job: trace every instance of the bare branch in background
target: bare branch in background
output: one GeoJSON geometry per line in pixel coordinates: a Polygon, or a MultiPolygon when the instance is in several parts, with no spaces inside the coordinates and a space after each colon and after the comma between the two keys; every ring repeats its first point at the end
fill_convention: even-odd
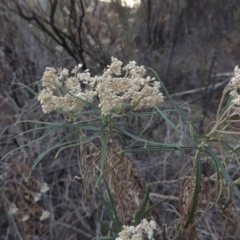
{"type": "MultiPolygon", "coordinates": [[[[6,7],[28,22],[45,33],[56,42],[58,46],[60,46],[77,62],[83,64],[83,70],[87,69],[86,58],[91,58],[104,67],[107,65],[107,58],[103,52],[99,52],[98,57],[90,47],[89,49],[89,40],[85,35],[95,35],[91,31],[88,25],[88,21],[85,17],[86,4],[81,0],[72,0],[64,2],[57,0],[46,1],[44,7],[42,2],[36,1],[30,3],[25,0],[12,0],[10,5],[9,3],[6,7]]],[[[99,45],[97,48],[97,42],[95,48],[101,49],[99,45]]]]}

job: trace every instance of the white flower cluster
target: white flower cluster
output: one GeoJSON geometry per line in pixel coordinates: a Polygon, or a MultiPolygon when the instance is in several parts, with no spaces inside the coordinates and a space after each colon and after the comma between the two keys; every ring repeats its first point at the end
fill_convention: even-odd
{"type": "Polygon", "coordinates": [[[112,58],[112,63],[104,73],[101,80],[97,86],[97,90],[100,101],[100,106],[102,110],[103,115],[107,115],[111,113],[114,109],[119,109],[125,105],[123,104],[129,104],[132,106],[136,106],[135,110],[154,107],[163,101],[162,93],[159,92],[160,87],[160,83],[153,78],[148,77],[144,78],[146,71],[145,66],[137,66],[135,61],[130,62],[126,66],[122,68],[122,62],[117,60],[116,58],[112,58]],[[122,71],[126,74],[121,78],[122,71]]]}
{"type": "Polygon", "coordinates": [[[68,69],[63,69],[58,72],[53,68],[46,68],[42,81],[45,88],[41,92],[38,98],[42,105],[43,110],[45,113],[49,113],[57,109],[61,109],[64,111],[73,111],[83,108],[85,104],[81,99],[91,103],[93,100],[94,96],[98,96],[100,101],[99,107],[100,107],[104,116],[108,115],[116,109],[121,109],[126,105],[130,105],[135,107],[135,110],[154,107],[163,101],[163,97],[159,90],[160,88],[160,83],[153,78],[148,77],[144,78],[146,71],[145,66],[137,66],[135,61],[130,62],[124,67],[122,67],[122,62],[117,59],[112,57],[112,62],[104,72],[102,76],[91,77],[88,70],[82,73],[77,73],[82,66],[75,67],[71,73],[75,76],[69,76],[68,69]],[[80,84],[84,84],[85,88],[83,92],[80,84]],[[123,71],[125,73],[122,77],[123,71]],[[56,92],[58,96],[54,95],[56,92]]]}
{"type": "Polygon", "coordinates": [[[156,222],[152,220],[149,222],[145,219],[143,219],[141,223],[135,227],[133,226],[123,226],[123,230],[119,233],[118,232],[119,237],[115,239],[118,240],[143,240],[143,233],[147,234],[148,238],[149,239],[153,239],[153,232],[157,227],[156,222]]]}
{"type": "Polygon", "coordinates": [[[240,70],[238,66],[236,66],[234,70],[234,75],[231,80],[230,83],[230,88],[232,91],[230,93],[231,96],[233,96],[233,98],[232,102],[237,105],[240,105],[240,96],[238,92],[240,88],[240,70]]]}
{"type": "Polygon", "coordinates": [[[97,93],[93,90],[94,82],[91,82],[95,79],[90,77],[90,72],[86,71],[82,73],[77,73],[83,65],[79,65],[74,68],[71,73],[75,76],[69,76],[69,73],[67,69],[61,69],[57,72],[55,68],[46,68],[45,72],[42,79],[42,84],[45,88],[39,93],[38,100],[41,102],[43,111],[45,113],[49,113],[57,109],[61,109],[66,112],[81,109],[85,106],[84,102],[79,99],[83,99],[85,101],[92,102],[93,98],[97,93]],[[86,89],[82,90],[81,83],[86,85],[86,89]]]}

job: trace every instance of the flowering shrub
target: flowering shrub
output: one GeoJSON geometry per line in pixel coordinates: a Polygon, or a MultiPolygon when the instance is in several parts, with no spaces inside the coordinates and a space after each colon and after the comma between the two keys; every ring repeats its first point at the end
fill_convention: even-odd
{"type": "MultiPolygon", "coordinates": [[[[54,111],[61,111],[68,121],[66,124],[58,123],[45,127],[50,133],[62,128],[70,127],[71,131],[53,146],[48,149],[37,158],[33,165],[32,170],[46,154],[55,149],[59,149],[56,156],[65,148],[78,148],[79,168],[86,195],[90,192],[89,185],[102,201],[111,222],[110,226],[99,220],[102,227],[107,229],[117,240],[142,239],[147,236],[148,239],[159,239],[159,237],[168,235],[163,224],[154,216],[159,215],[154,211],[163,201],[153,203],[150,199],[150,186],[146,184],[142,177],[141,173],[127,153],[140,153],[150,151],[174,151],[179,150],[184,153],[189,150],[194,151],[194,156],[187,161],[192,166],[185,171],[179,170],[179,191],[178,196],[180,217],[175,227],[178,232],[174,237],[181,239],[185,234],[197,239],[200,230],[196,227],[216,205],[226,217],[236,224],[240,221],[233,210],[235,194],[240,200],[240,192],[237,186],[240,182],[239,178],[234,181],[230,175],[229,163],[239,162],[239,141],[234,136],[240,132],[231,129],[233,123],[238,123],[240,99],[238,91],[240,84],[240,69],[236,66],[233,77],[224,90],[215,121],[207,127],[205,134],[201,133],[198,129],[171,97],[160,78],[145,77],[146,71],[145,66],[139,66],[133,61],[122,67],[123,63],[117,59],[112,57],[112,61],[104,72],[102,76],[91,76],[89,70],[81,72],[81,65],[76,66],[70,73],[67,69],[46,68],[42,81],[43,89],[38,96],[44,113],[50,113],[54,111]],[[130,116],[148,116],[155,114],[159,115],[188,142],[187,146],[161,143],[144,138],[140,135],[136,135],[120,121],[115,121],[116,118],[130,116]],[[189,131],[184,132],[171,119],[168,114],[173,112],[177,113],[189,127],[189,131]],[[158,105],[163,102],[163,96],[160,90],[160,85],[174,108],[167,111],[159,110],[158,105]],[[126,137],[143,144],[134,149],[128,147],[126,137]],[[201,171],[203,163],[211,162],[212,167],[204,176],[201,171]],[[83,114],[94,115],[93,120],[81,121],[83,114]],[[221,154],[221,159],[216,153],[213,143],[218,144],[221,154]],[[141,113],[136,110],[155,108],[153,111],[141,113]],[[90,129],[94,134],[86,137],[84,131],[90,129]],[[76,132],[78,139],[67,141],[76,132]],[[230,98],[224,107],[224,99],[230,93],[230,98]],[[213,181],[217,183],[212,192],[210,187],[213,181]],[[86,111],[81,111],[86,105],[86,111]]],[[[39,220],[43,221],[49,217],[50,212],[45,211],[39,220]]],[[[35,140],[10,152],[6,156],[33,143],[35,140]]],[[[13,205],[11,214],[16,214],[17,206],[13,205]]],[[[106,239],[116,239],[113,237],[106,237],[106,239]]],[[[43,140],[45,136],[38,139],[43,140]]]]}

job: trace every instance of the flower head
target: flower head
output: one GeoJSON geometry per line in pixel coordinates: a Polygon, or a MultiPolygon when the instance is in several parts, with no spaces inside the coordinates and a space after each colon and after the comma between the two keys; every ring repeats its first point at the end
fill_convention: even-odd
{"type": "Polygon", "coordinates": [[[96,84],[96,78],[91,78],[90,74],[87,70],[83,73],[78,73],[79,69],[83,66],[80,64],[73,69],[70,75],[68,69],[63,69],[58,71],[53,68],[47,68],[44,74],[42,83],[45,88],[39,93],[38,100],[41,102],[43,111],[45,113],[49,113],[57,109],[60,109],[65,112],[73,111],[81,109],[86,105],[81,99],[85,101],[92,102],[94,97],[96,94],[94,88],[96,84]],[[82,90],[81,83],[87,84],[84,90],[83,88],[82,90]],[[51,78],[52,82],[48,81],[51,78]]]}
{"type": "Polygon", "coordinates": [[[153,239],[154,230],[156,230],[157,226],[155,221],[151,220],[149,223],[146,219],[143,219],[140,224],[135,227],[133,226],[126,226],[124,225],[122,230],[119,234],[118,232],[119,237],[115,239],[118,240],[142,240],[143,238],[143,233],[147,234],[148,238],[149,239],[153,239]]]}
{"type": "Polygon", "coordinates": [[[61,109],[65,112],[69,111],[73,111],[81,109],[85,106],[85,101],[92,102],[95,96],[98,96],[100,101],[99,106],[101,108],[102,114],[106,116],[117,110],[123,110],[128,104],[136,110],[154,107],[163,101],[163,97],[160,91],[160,83],[155,78],[145,77],[146,71],[145,66],[137,66],[135,61],[130,61],[125,67],[121,67],[123,63],[116,58],[112,57],[112,61],[110,65],[108,65],[102,76],[91,77],[88,69],[83,72],[79,72],[82,66],[81,63],[73,69],[70,75],[68,69],[62,69],[58,71],[53,68],[47,68],[44,74],[42,83],[45,88],[40,92],[38,99],[41,102],[44,113],[49,113],[57,109],[61,109]]]}
{"type": "Polygon", "coordinates": [[[237,105],[240,105],[240,96],[238,92],[238,90],[240,87],[240,70],[238,66],[236,66],[234,70],[234,75],[231,80],[229,86],[230,86],[230,90],[231,90],[230,94],[233,98],[232,102],[237,105]]]}
{"type": "Polygon", "coordinates": [[[112,112],[117,109],[121,109],[123,106],[128,105],[134,106],[136,110],[153,107],[157,105],[163,101],[163,97],[159,90],[160,90],[160,83],[155,80],[155,78],[149,78],[151,77],[144,78],[146,71],[145,66],[136,66],[136,62],[133,61],[126,65],[125,67],[121,68],[122,63],[114,58],[112,58],[112,64],[108,66],[107,70],[104,73],[96,88],[96,90],[100,100],[100,106],[102,110],[102,115],[108,115],[112,112]],[[118,77],[122,71],[126,71],[124,77],[118,77]]]}
{"type": "Polygon", "coordinates": [[[47,67],[45,71],[43,76],[42,81],[43,86],[44,86],[49,89],[55,89],[58,87],[56,86],[61,86],[61,84],[58,78],[56,69],[54,68],[47,67]]]}

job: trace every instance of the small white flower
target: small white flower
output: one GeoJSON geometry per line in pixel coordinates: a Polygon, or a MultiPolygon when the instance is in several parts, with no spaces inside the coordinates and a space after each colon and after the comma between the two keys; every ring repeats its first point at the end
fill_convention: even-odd
{"type": "Polygon", "coordinates": [[[34,201],[35,202],[39,201],[41,198],[41,193],[33,193],[34,201]]]}
{"type": "Polygon", "coordinates": [[[24,215],[22,218],[22,222],[25,222],[26,221],[30,218],[29,215],[24,215]]]}
{"type": "Polygon", "coordinates": [[[67,77],[69,73],[69,71],[68,70],[64,68],[60,73],[60,75],[65,76],[63,77],[67,77]]]}
{"type": "Polygon", "coordinates": [[[17,213],[18,211],[18,209],[14,203],[12,203],[9,208],[8,213],[8,214],[12,215],[17,213]]]}
{"type": "Polygon", "coordinates": [[[48,184],[44,182],[41,187],[40,192],[43,193],[47,192],[49,189],[48,185],[46,185],[48,184]]]}
{"type": "Polygon", "coordinates": [[[50,213],[48,211],[44,211],[41,216],[40,219],[40,221],[42,221],[46,219],[50,216],[50,213]]]}
{"type": "Polygon", "coordinates": [[[151,220],[150,223],[150,227],[151,225],[152,229],[156,229],[157,227],[157,225],[155,221],[151,220]]]}

